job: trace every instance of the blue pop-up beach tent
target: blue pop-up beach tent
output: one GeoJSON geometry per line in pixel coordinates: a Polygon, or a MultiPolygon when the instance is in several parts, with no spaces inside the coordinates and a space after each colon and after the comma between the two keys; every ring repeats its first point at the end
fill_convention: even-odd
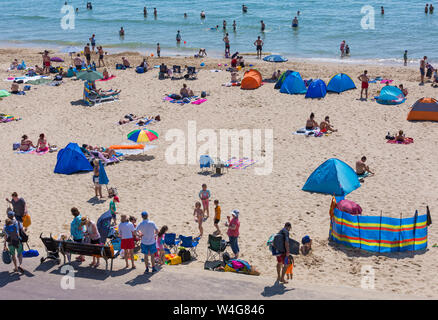
{"type": "Polygon", "coordinates": [[[280,89],[284,81],[287,77],[289,74],[293,72],[292,70],[288,70],[284,72],[283,73],[277,81],[274,87],[276,89],[280,89]]]}
{"type": "Polygon", "coordinates": [[[282,93],[295,94],[305,94],[307,90],[304,82],[299,72],[291,72],[285,79],[280,89],[281,94],[282,93]]]}
{"type": "Polygon", "coordinates": [[[356,172],[346,163],[336,158],[330,158],[322,164],[310,175],[302,189],[304,191],[321,193],[339,196],[345,196],[361,186],[356,172]]]}
{"type": "Polygon", "coordinates": [[[307,92],[305,98],[324,98],[327,92],[327,87],[324,81],[320,79],[316,79],[311,82],[307,90],[307,92]]]}
{"type": "Polygon", "coordinates": [[[339,93],[352,89],[355,89],[356,87],[352,79],[347,75],[343,73],[340,73],[332,77],[327,86],[327,91],[339,93]]]}
{"type": "Polygon", "coordinates": [[[57,162],[54,171],[55,173],[66,174],[70,174],[82,171],[92,171],[93,168],[81,150],[79,146],[75,143],[69,143],[64,149],[59,150],[57,157],[57,162]]]}
{"type": "Polygon", "coordinates": [[[391,105],[395,105],[403,103],[406,99],[403,93],[400,89],[395,86],[386,86],[382,88],[382,89],[379,96],[375,97],[376,101],[380,104],[391,105]]]}

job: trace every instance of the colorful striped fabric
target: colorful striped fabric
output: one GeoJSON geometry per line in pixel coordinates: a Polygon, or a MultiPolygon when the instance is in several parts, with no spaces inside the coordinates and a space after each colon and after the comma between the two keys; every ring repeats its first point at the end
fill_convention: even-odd
{"type": "Polygon", "coordinates": [[[416,212],[413,217],[401,219],[397,218],[374,216],[354,216],[334,208],[331,224],[329,238],[334,241],[352,247],[359,248],[369,251],[383,253],[422,250],[427,248],[427,238],[428,234],[427,215],[420,215],[416,212]]]}

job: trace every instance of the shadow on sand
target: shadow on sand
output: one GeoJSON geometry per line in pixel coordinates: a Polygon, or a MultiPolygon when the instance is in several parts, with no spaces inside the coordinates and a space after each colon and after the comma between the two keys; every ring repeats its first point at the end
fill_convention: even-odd
{"type": "Polygon", "coordinates": [[[283,284],[276,281],[273,285],[269,287],[270,286],[265,287],[263,292],[261,294],[262,296],[267,297],[272,297],[278,295],[282,295],[286,292],[296,290],[293,288],[287,289],[283,284]]]}

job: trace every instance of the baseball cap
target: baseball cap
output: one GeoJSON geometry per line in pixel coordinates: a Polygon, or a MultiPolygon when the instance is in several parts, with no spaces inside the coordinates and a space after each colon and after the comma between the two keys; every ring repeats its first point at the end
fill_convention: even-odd
{"type": "Polygon", "coordinates": [[[235,209],[231,211],[231,214],[238,218],[240,213],[238,209],[235,209]]]}
{"type": "Polygon", "coordinates": [[[144,211],[141,213],[142,217],[147,217],[148,215],[149,214],[145,211],[144,211]]]}
{"type": "Polygon", "coordinates": [[[8,217],[15,217],[15,212],[11,211],[8,211],[7,214],[8,217]]]}
{"type": "Polygon", "coordinates": [[[113,197],[114,201],[119,202],[121,201],[119,200],[118,196],[115,196],[113,197]]]}

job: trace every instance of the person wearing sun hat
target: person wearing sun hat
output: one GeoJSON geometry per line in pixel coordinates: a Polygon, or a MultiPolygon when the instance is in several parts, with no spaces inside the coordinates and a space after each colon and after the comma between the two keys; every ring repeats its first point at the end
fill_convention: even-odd
{"type": "Polygon", "coordinates": [[[240,224],[239,217],[240,213],[238,209],[235,209],[231,211],[232,219],[228,215],[227,218],[228,222],[226,224],[227,228],[228,226],[227,235],[229,236],[229,240],[230,246],[235,256],[234,258],[237,259],[239,255],[240,250],[238,245],[238,241],[240,224]]]}

